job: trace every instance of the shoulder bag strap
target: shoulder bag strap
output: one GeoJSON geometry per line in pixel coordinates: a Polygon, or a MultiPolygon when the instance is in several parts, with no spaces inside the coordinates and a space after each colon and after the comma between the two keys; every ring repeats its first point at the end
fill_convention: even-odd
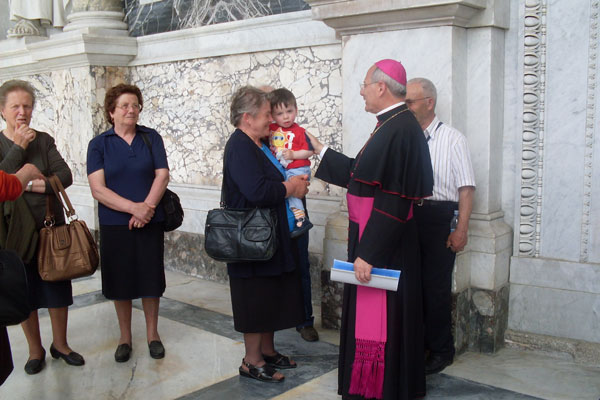
{"type": "MultiPolygon", "coordinates": [[[[229,145],[229,141],[228,141],[225,147],[223,157],[223,175],[221,189],[221,194],[220,207],[222,208],[226,208],[226,203],[224,197],[224,183],[225,179],[226,159],[226,155],[227,149],[229,145]]],[[[260,149],[256,148],[256,146],[254,146],[255,148],[255,152],[257,156],[257,159],[264,155],[260,149]]]]}
{"type": "Polygon", "coordinates": [[[76,215],[75,211],[65,190],[59,178],[55,175],[51,175],[48,179],[51,185],[56,196],[61,203],[62,206],[65,211],[68,218],[76,215]]]}
{"type": "Polygon", "coordinates": [[[52,210],[51,212],[52,206],[51,208],[52,199],[52,195],[49,194],[45,196],[46,198],[46,213],[44,221],[44,226],[48,226],[46,227],[52,226],[55,224],[55,220],[52,210]]]}
{"type": "Polygon", "coordinates": [[[143,132],[138,132],[140,133],[143,140],[147,146],[150,152],[152,161],[154,165],[152,146],[149,140],[148,141],[147,133],[143,132]]]}
{"type": "Polygon", "coordinates": [[[226,203],[224,197],[224,185],[225,179],[226,159],[226,154],[229,143],[228,141],[227,143],[224,150],[223,159],[223,173],[221,189],[220,208],[226,208],[226,203]]]}

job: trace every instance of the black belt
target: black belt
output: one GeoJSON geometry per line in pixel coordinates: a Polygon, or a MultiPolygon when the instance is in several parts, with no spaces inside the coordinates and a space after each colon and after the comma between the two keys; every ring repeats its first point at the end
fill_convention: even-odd
{"type": "Polygon", "coordinates": [[[417,201],[416,200],[414,204],[420,207],[423,206],[439,207],[452,208],[458,208],[458,202],[450,201],[441,201],[429,200],[421,199],[417,201]]]}

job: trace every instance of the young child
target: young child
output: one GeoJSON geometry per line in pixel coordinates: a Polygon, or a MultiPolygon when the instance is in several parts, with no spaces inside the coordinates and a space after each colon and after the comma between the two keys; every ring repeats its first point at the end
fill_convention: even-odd
{"type": "MultiPolygon", "coordinates": [[[[311,173],[309,157],[314,154],[304,129],[294,122],[297,115],[297,105],[295,97],[291,91],[281,88],[270,92],[271,113],[275,123],[270,125],[271,134],[270,141],[271,149],[286,171],[286,179],[292,176],[301,175],[306,175],[310,178],[311,173]]],[[[292,238],[300,236],[314,226],[308,219],[301,199],[289,196],[288,201],[290,209],[294,215],[296,225],[291,234],[292,238]]]]}

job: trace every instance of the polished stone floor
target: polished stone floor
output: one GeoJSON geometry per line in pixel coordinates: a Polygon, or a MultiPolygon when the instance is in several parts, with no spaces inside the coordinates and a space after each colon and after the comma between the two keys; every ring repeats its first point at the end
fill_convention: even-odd
{"type": "MultiPolygon", "coordinates": [[[[69,312],[69,344],[85,356],[86,364],[82,367],[73,367],[47,356],[45,369],[36,376],[27,376],[22,368],[27,359],[27,346],[20,327],[9,327],[15,370],[0,389],[0,399],[202,399],[273,399],[328,400],[341,399],[336,393],[337,332],[320,329],[321,341],[314,343],[304,342],[294,329],[276,333],[276,342],[281,353],[292,355],[299,365],[298,369],[284,371],[287,378],[283,384],[266,384],[239,377],[238,370],[243,353],[242,336],[233,330],[228,286],[204,281],[173,272],[167,272],[168,288],[161,302],[159,328],[167,353],[163,360],[154,360],[149,356],[145,338],[144,318],[140,302],[134,302],[133,323],[134,336],[132,358],[124,364],[115,364],[113,356],[118,341],[118,327],[113,305],[101,295],[99,274],[74,282],[75,303],[69,312]]],[[[460,356],[441,374],[427,377],[427,398],[472,400],[479,399],[600,399],[600,367],[582,366],[560,357],[511,349],[504,349],[493,355],[467,353],[460,356]]],[[[45,311],[40,313],[43,344],[48,351],[51,341],[50,319],[45,311]]]]}

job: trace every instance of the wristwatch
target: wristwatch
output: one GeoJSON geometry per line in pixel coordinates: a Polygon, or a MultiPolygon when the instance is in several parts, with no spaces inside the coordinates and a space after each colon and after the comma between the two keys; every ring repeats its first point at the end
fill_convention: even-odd
{"type": "Polygon", "coordinates": [[[26,188],[26,192],[27,191],[31,192],[32,190],[33,182],[31,181],[27,184],[26,188]]]}

